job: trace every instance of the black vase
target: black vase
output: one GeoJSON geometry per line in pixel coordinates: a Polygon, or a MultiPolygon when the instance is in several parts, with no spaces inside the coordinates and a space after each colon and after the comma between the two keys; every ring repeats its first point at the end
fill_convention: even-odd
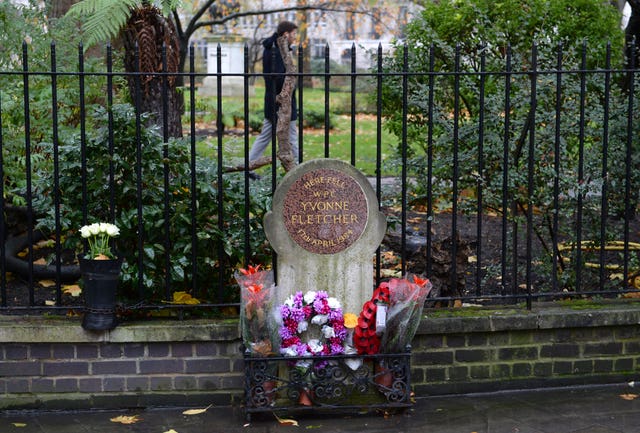
{"type": "Polygon", "coordinates": [[[82,327],[87,330],[97,331],[100,330],[109,330],[115,328],[117,324],[117,319],[115,311],[116,301],[116,295],[122,263],[122,258],[111,260],[98,260],[79,258],[80,267],[82,279],[84,284],[83,291],[85,299],[85,312],[82,323],[82,327]]]}

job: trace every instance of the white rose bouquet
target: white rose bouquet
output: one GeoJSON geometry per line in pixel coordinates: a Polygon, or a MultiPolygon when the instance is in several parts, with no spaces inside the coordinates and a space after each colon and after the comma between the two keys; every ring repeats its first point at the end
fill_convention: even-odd
{"type": "Polygon", "coordinates": [[[89,253],[86,257],[87,259],[100,260],[107,260],[115,258],[111,250],[110,239],[119,235],[120,232],[118,227],[113,224],[107,223],[95,223],[83,226],[80,230],[81,236],[88,240],[89,253]]]}

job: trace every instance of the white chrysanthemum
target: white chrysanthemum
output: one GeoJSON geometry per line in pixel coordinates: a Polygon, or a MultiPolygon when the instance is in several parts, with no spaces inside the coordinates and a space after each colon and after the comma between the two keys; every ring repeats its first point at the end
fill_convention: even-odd
{"type": "Polygon", "coordinates": [[[322,352],[324,347],[320,342],[320,341],[316,339],[313,339],[308,342],[309,351],[310,350],[312,354],[317,354],[322,352]]]}
{"type": "Polygon", "coordinates": [[[293,296],[289,296],[284,302],[284,306],[285,305],[289,307],[293,307],[294,302],[293,300],[293,296]]]}
{"type": "Polygon", "coordinates": [[[295,346],[291,346],[286,348],[281,348],[281,354],[288,357],[293,357],[297,356],[297,352],[295,346]]]}
{"type": "Polygon", "coordinates": [[[307,331],[308,327],[308,322],[306,321],[301,321],[300,323],[299,321],[297,328],[297,332],[300,333],[307,331]]]}
{"type": "Polygon", "coordinates": [[[321,329],[323,336],[327,339],[332,338],[336,336],[334,328],[326,325],[321,328],[321,329]]]}
{"type": "Polygon", "coordinates": [[[315,315],[311,320],[312,324],[317,325],[324,325],[328,320],[328,315],[315,315]]]}
{"type": "Polygon", "coordinates": [[[314,302],[315,298],[316,298],[317,292],[313,291],[308,291],[304,296],[304,300],[306,304],[310,304],[314,302]]]}
{"type": "Polygon", "coordinates": [[[329,297],[327,300],[328,306],[333,310],[341,308],[341,305],[337,298],[333,297],[329,297]]]}

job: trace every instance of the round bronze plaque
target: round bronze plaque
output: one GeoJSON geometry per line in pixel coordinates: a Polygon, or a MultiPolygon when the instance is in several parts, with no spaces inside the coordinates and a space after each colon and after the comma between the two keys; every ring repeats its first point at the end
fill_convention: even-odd
{"type": "Polygon", "coordinates": [[[307,172],[294,182],[286,193],[283,206],[283,215],[285,227],[293,240],[300,246],[308,251],[319,254],[333,254],[343,251],[355,242],[363,233],[368,217],[368,209],[366,197],[361,187],[355,179],[345,173],[331,169],[318,169],[307,172]]]}

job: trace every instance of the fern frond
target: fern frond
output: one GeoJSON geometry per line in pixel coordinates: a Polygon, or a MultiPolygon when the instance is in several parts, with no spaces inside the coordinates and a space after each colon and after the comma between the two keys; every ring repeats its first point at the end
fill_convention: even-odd
{"type": "Polygon", "coordinates": [[[180,6],[182,2],[182,0],[160,0],[160,7],[162,11],[163,15],[167,16],[174,10],[180,6]]]}
{"type": "Polygon", "coordinates": [[[105,42],[116,36],[126,23],[131,14],[131,9],[141,4],[140,0],[82,0],[71,7],[66,14],[80,20],[84,34],[84,41],[85,49],[100,42],[105,42]]]}

